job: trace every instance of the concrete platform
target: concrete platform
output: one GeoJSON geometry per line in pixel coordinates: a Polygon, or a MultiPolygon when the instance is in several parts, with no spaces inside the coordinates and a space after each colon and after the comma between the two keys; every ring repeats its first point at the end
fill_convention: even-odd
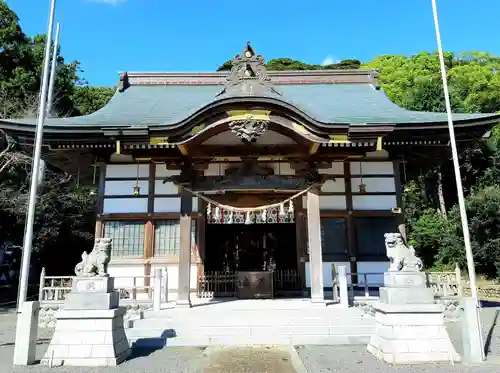
{"type": "Polygon", "coordinates": [[[199,302],[189,309],[177,309],[172,306],[161,311],[145,313],[144,319],[133,321],[133,325],[126,332],[131,345],[152,347],[171,346],[205,346],[216,345],[220,346],[257,345],[287,345],[294,344],[341,345],[366,345],[375,327],[375,320],[356,308],[345,309],[336,304],[328,304],[320,306],[311,303],[309,299],[284,299],[282,300],[239,300],[220,302],[199,302]]]}

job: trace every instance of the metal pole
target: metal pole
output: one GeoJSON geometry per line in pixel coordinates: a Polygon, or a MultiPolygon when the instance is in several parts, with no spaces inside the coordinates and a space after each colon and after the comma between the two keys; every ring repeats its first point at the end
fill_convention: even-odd
{"type": "Polygon", "coordinates": [[[436,0],[432,0],[433,14],[440,65],[445,99],[451,148],[459,207],[462,226],[469,278],[471,290],[471,295],[476,304],[476,318],[478,328],[475,332],[479,334],[478,337],[482,344],[477,348],[481,348],[481,358],[484,359],[483,350],[481,325],[480,320],[480,306],[477,291],[475,267],[470,239],[470,235],[462,183],[453,122],[446,70],[442,45],[438,16],[436,0]]]}
{"type": "Polygon", "coordinates": [[[46,111],[49,77],[49,71],[50,49],[52,39],[56,0],[51,0],[47,37],[45,48],[42,82],[36,130],[35,145],[32,168],[30,191],[28,206],[22,255],[21,272],[19,283],[19,287],[17,307],[18,311],[21,309],[22,305],[26,300],[29,276],[30,262],[30,258],[32,249],[33,229],[37,196],[37,190],[39,179],[41,153],[43,138],[43,128],[46,111]]]}
{"type": "Polygon", "coordinates": [[[59,42],[60,25],[58,22],[56,25],[56,31],[53,49],[52,54],[52,58],[50,74],[50,81],[48,91],[47,105],[46,114],[48,118],[50,116],[53,103],[54,86],[55,82],[56,72],[58,46],[59,42]]]}

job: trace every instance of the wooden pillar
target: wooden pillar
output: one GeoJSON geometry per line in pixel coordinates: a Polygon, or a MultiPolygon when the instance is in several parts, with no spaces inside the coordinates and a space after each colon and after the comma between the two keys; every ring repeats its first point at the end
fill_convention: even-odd
{"type": "Polygon", "coordinates": [[[403,187],[401,177],[400,168],[403,161],[397,160],[394,163],[394,174],[395,188],[397,203],[397,207],[401,209],[401,212],[397,215],[398,225],[398,230],[403,238],[404,242],[408,241],[407,240],[407,235],[405,223],[404,205],[403,198],[403,187]]]}
{"type": "Polygon", "coordinates": [[[303,206],[303,200],[302,196],[296,199],[295,206],[295,213],[296,235],[297,257],[297,267],[298,273],[300,277],[302,290],[306,287],[305,279],[306,281],[306,270],[305,266],[307,250],[306,245],[305,238],[306,234],[305,229],[306,221],[305,216],[305,212],[303,206]]]}
{"type": "Polygon", "coordinates": [[[308,235],[309,256],[310,268],[311,302],[325,304],[324,293],[323,270],[321,235],[320,216],[319,199],[318,190],[311,190],[307,194],[307,213],[308,235]]]}
{"type": "Polygon", "coordinates": [[[182,190],[181,195],[180,227],[180,245],[179,262],[178,295],[176,307],[191,307],[190,292],[191,253],[191,240],[192,218],[191,219],[192,211],[192,197],[191,193],[182,190]]]}
{"type": "MultiPolygon", "coordinates": [[[[353,215],[353,201],[351,179],[350,162],[344,162],[344,176],[346,199],[346,207],[347,213],[346,218],[347,240],[347,250],[350,264],[349,273],[357,273],[357,247],[356,240],[355,221],[353,215]]],[[[352,279],[353,283],[357,283],[357,276],[353,276],[352,279]]]]}

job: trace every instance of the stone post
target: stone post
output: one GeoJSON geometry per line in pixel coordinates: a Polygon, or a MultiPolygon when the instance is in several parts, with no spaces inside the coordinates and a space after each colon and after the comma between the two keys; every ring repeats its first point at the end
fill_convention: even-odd
{"type": "Polygon", "coordinates": [[[38,320],[40,305],[36,300],[35,302],[23,302],[20,311],[17,315],[17,319],[15,340],[13,361],[14,365],[26,366],[32,364],[36,361],[36,352],[38,325],[38,320]]]}
{"type": "Polygon", "coordinates": [[[422,264],[421,260],[415,256],[414,250],[405,246],[399,233],[389,233],[385,235],[387,255],[391,260],[389,271],[384,274],[384,287],[380,288],[380,300],[372,305],[375,311],[376,327],[367,347],[368,351],[380,360],[394,364],[412,364],[428,362],[451,362],[460,360],[459,355],[455,351],[444,324],[444,305],[435,304],[433,292],[426,285],[426,278],[425,273],[421,272],[422,264]]]}
{"type": "Polygon", "coordinates": [[[162,283],[163,295],[163,299],[165,303],[168,303],[168,270],[166,266],[164,269],[164,274],[162,277],[162,283]]]}
{"type": "Polygon", "coordinates": [[[307,193],[307,214],[308,236],[310,270],[311,302],[321,304],[325,304],[324,293],[323,267],[322,256],[321,229],[319,202],[318,190],[312,190],[307,193]]]}
{"type": "Polygon", "coordinates": [[[481,332],[482,330],[481,322],[478,316],[479,314],[477,310],[478,304],[477,299],[473,298],[462,298],[460,301],[460,311],[461,313],[460,318],[464,359],[471,362],[480,362],[485,360],[484,343],[481,332]]]}
{"type": "Polygon", "coordinates": [[[157,268],[154,272],[153,287],[153,310],[158,313],[161,309],[162,281],[162,270],[161,268],[157,268]]]}
{"type": "Polygon", "coordinates": [[[348,288],[347,275],[347,270],[346,266],[339,266],[338,269],[338,278],[340,297],[340,304],[342,308],[348,308],[349,306],[348,288]]]}
{"type": "Polygon", "coordinates": [[[46,274],[45,269],[45,267],[43,267],[40,274],[39,285],[39,302],[42,302],[44,299],[44,294],[45,278],[46,274]]]}

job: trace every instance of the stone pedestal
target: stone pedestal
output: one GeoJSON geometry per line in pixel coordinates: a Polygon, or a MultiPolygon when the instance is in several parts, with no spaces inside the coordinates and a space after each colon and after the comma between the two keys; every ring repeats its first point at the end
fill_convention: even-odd
{"type": "Polygon", "coordinates": [[[395,305],[380,303],[372,304],[376,313],[376,327],[375,332],[372,336],[367,350],[380,360],[395,364],[406,364],[445,361],[460,361],[459,355],[455,351],[444,325],[443,313],[444,306],[436,304],[411,304],[395,305]]]}
{"type": "Polygon", "coordinates": [[[125,334],[123,318],[126,308],[118,307],[119,299],[119,293],[114,291],[113,278],[109,277],[74,277],[72,291],[68,296],[64,305],[64,309],[58,312],[55,332],[45,355],[40,363],[52,366],[66,365],[71,366],[116,366],[125,360],[130,354],[129,344],[125,334]]]}
{"type": "Polygon", "coordinates": [[[375,311],[376,325],[375,332],[372,336],[368,345],[368,351],[380,360],[395,364],[407,364],[444,361],[459,361],[460,357],[455,351],[444,325],[444,305],[435,304],[432,291],[426,287],[425,274],[417,271],[394,271],[385,273],[384,280],[385,286],[380,289],[380,302],[372,304],[375,311]]]}

